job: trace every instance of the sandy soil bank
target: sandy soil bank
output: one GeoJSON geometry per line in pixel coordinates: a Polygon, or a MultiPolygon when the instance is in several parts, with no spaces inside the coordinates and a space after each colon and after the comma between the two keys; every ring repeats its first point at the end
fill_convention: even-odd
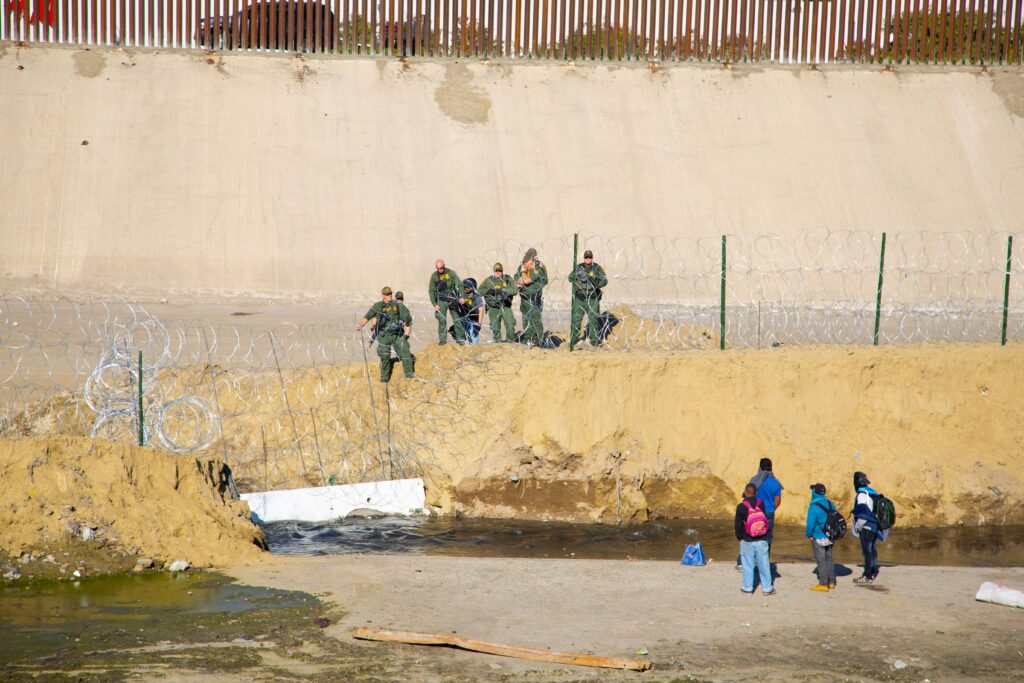
{"type": "MultiPolygon", "coordinates": [[[[824,481],[834,501],[850,502],[853,470],[868,471],[874,486],[896,501],[901,525],[1024,524],[1024,460],[1016,456],[1024,443],[1024,345],[931,344],[897,347],[810,347],[736,351],[651,352],[531,350],[513,345],[429,346],[417,352],[417,382],[396,378],[385,396],[374,368],[344,362],[290,370],[217,368],[217,404],[224,417],[225,447],[238,482],[249,490],[323,485],[332,475],[337,482],[389,478],[382,446],[389,443],[403,474],[427,478],[429,503],[450,514],[613,522],[665,517],[721,517],[731,515],[741,485],[753,475],[760,457],[770,456],[786,489],[779,522],[803,523],[809,483],[824,481]]],[[[87,433],[91,412],[69,394],[32,409],[14,427],[25,434],[87,433]]],[[[157,379],[170,396],[210,396],[211,372],[206,366],[163,369],[157,379]]],[[[206,456],[223,454],[219,440],[206,456]]]]}
{"type": "MultiPolygon", "coordinates": [[[[869,587],[853,586],[850,576],[840,577],[838,590],[823,595],[807,590],[813,582],[810,564],[778,565],[777,596],[742,595],[739,574],[728,564],[688,569],[671,562],[474,559],[406,556],[279,558],[233,569],[231,573],[246,583],[323,593],[348,613],[326,633],[349,643],[351,631],[357,626],[443,632],[507,643],[616,656],[635,656],[639,647],[649,648],[653,669],[645,674],[626,674],[531,663],[451,650],[389,644],[361,644],[367,659],[390,656],[406,658],[403,680],[828,680],[877,681],[1024,680],[1023,624],[1020,611],[973,601],[979,583],[989,579],[1024,586],[1024,569],[948,569],[904,566],[884,569],[879,582],[869,587]]],[[[397,680],[382,666],[383,680],[397,680]]],[[[316,670],[330,672],[328,663],[316,670]]]]}
{"type": "Polygon", "coordinates": [[[198,566],[222,566],[240,559],[258,557],[263,534],[250,520],[246,504],[230,499],[223,461],[214,457],[178,457],[158,450],[88,438],[61,437],[49,439],[0,439],[0,557],[33,559],[20,562],[6,561],[26,574],[66,576],[76,569],[88,574],[130,569],[139,557],[148,557],[158,563],[182,559],[198,566]]]}

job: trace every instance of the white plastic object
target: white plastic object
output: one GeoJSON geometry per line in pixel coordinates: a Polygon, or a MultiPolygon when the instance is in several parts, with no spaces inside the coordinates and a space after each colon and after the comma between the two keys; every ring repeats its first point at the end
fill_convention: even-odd
{"type": "Polygon", "coordinates": [[[379,513],[407,515],[424,513],[426,508],[424,482],[419,478],[384,481],[242,494],[241,498],[248,503],[254,520],[258,523],[264,523],[289,520],[318,522],[342,518],[357,510],[371,510],[379,513]]]}
{"type": "Polygon", "coordinates": [[[976,600],[989,603],[1012,607],[1024,608],[1024,591],[1013,588],[992,582],[984,582],[979,589],[976,595],[976,600]]]}

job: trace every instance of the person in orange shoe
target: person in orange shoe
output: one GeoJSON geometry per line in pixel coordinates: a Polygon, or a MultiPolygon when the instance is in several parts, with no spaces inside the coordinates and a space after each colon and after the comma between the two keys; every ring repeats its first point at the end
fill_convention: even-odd
{"type": "Polygon", "coordinates": [[[833,547],[836,539],[832,538],[836,533],[833,528],[835,520],[830,525],[830,517],[838,514],[835,505],[826,498],[826,486],[820,482],[811,486],[811,500],[808,508],[805,531],[811,543],[813,556],[817,564],[818,583],[810,588],[816,591],[827,591],[836,586],[836,575],[833,557],[833,547]]]}

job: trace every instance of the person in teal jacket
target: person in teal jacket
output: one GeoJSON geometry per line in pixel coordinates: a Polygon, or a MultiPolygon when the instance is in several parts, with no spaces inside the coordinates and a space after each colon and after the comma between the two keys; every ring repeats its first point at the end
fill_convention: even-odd
{"type": "Polygon", "coordinates": [[[825,532],[825,525],[828,518],[828,510],[835,510],[835,505],[826,498],[826,486],[820,482],[811,486],[811,500],[808,508],[805,532],[811,543],[812,550],[817,566],[818,583],[810,588],[815,591],[828,591],[836,587],[836,575],[833,557],[833,541],[828,538],[825,532]]]}

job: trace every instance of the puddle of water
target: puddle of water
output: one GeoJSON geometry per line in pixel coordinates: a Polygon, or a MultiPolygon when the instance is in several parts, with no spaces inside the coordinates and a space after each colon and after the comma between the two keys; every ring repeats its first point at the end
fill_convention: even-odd
{"type": "MultiPolygon", "coordinates": [[[[351,518],[328,523],[278,522],[264,526],[271,553],[289,555],[420,553],[428,555],[487,557],[679,560],[686,545],[700,540],[708,556],[717,561],[735,561],[738,547],[730,520],[677,520],[628,526],[489,519],[461,519],[426,517],[381,517],[377,518],[351,518]]],[[[951,566],[1024,566],[1024,526],[965,527],[893,529],[889,539],[879,547],[882,563],[951,566]]],[[[774,561],[812,560],[810,548],[802,527],[777,527],[772,552],[774,561]]],[[[838,543],[835,560],[852,566],[862,559],[857,538],[849,536],[838,543]]]]}
{"type": "Polygon", "coordinates": [[[88,628],[90,639],[119,641],[118,636],[148,631],[156,633],[192,619],[197,615],[235,615],[252,610],[287,608],[318,604],[316,599],[308,594],[237,585],[224,576],[207,573],[172,574],[161,572],[133,575],[117,575],[89,578],[76,582],[40,581],[0,585],[0,665],[32,655],[48,654],[77,643],[88,628]]]}

